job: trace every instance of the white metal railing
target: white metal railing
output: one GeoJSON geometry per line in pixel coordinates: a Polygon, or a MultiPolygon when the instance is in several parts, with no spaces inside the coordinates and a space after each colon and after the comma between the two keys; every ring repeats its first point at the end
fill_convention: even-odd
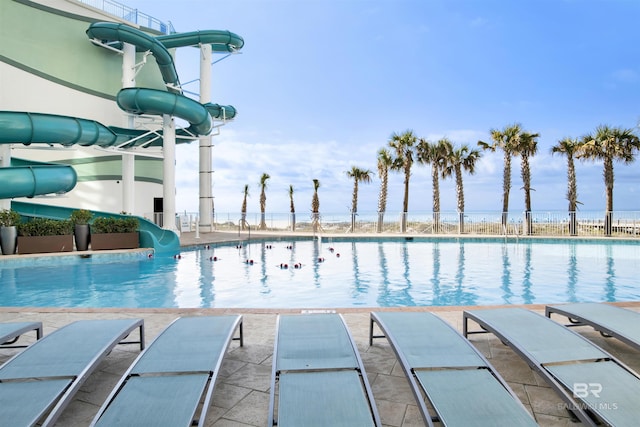
{"type": "Polygon", "coordinates": [[[139,25],[144,27],[158,31],[164,34],[171,34],[176,32],[170,21],[166,23],[147,14],[141,12],[137,9],[135,9],[113,0],[77,0],[80,2],[101,10],[125,20],[139,25]]]}
{"type": "MultiPolygon", "coordinates": [[[[512,237],[517,238],[525,236],[575,236],[582,237],[597,236],[640,237],[640,212],[612,212],[609,226],[604,212],[576,212],[573,216],[566,212],[551,211],[545,212],[530,212],[529,217],[530,226],[527,226],[527,215],[523,212],[510,212],[506,217],[508,223],[502,224],[502,212],[473,212],[462,214],[448,211],[435,215],[431,212],[410,212],[405,215],[407,234],[442,235],[487,235],[512,237]]],[[[402,214],[390,212],[385,214],[381,226],[378,222],[378,213],[357,213],[353,231],[350,213],[332,213],[320,215],[321,231],[325,233],[401,233],[402,214]]],[[[269,213],[265,215],[266,231],[313,232],[313,225],[311,213],[295,214],[295,230],[291,213],[269,213]]],[[[213,230],[222,230],[233,231],[237,230],[240,213],[215,213],[213,219],[213,230]]],[[[182,231],[195,231],[198,220],[198,213],[184,213],[179,216],[182,231]]],[[[247,213],[245,220],[254,232],[260,232],[261,213],[247,213]]],[[[146,217],[153,221],[154,214],[147,214],[146,217]]]]}

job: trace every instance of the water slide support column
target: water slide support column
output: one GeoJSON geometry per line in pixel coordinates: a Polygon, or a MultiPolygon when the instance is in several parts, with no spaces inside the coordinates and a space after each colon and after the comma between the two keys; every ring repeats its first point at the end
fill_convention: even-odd
{"type": "MultiPolygon", "coordinates": [[[[0,144],[0,167],[10,167],[11,161],[11,144],[0,144]]],[[[10,209],[11,203],[11,199],[0,199],[0,209],[10,209]]]]}
{"type": "MultiPolygon", "coordinates": [[[[199,137],[199,230],[205,232],[209,232],[213,231],[212,222],[213,211],[212,180],[212,136],[208,135],[199,137]]],[[[211,89],[212,71],[211,67],[212,51],[211,45],[207,44],[201,44],[200,49],[201,53],[200,58],[200,103],[205,104],[211,102],[211,89]]]]}
{"type": "MultiPolygon", "coordinates": [[[[135,207],[134,203],[135,197],[135,154],[124,153],[121,155],[122,165],[122,183],[123,187],[122,198],[122,211],[129,213],[135,213],[135,207]]],[[[122,88],[135,87],[135,61],[136,49],[134,45],[128,43],[124,43],[123,48],[122,81],[122,88]]],[[[125,127],[132,129],[135,127],[135,119],[133,115],[129,114],[126,120],[125,127]]]]}
{"type": "Polygon", "coordinates": [[[163,162],[163,228],[178,233],[175,219],[176,215],[176,209],[175,205],[176,201],[175,188],[175,169],[176,155],[175,150],[176,141],[175,134],[175,123],[172,116],[165,114],[163,116],[163,133],[164,137],[163,150],[164,157],[163,162]]]}

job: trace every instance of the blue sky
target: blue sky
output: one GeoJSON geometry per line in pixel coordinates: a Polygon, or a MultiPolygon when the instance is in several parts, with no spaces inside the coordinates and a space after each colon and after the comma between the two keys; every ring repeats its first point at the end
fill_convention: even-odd
{"type": "MultiPolygon", "coordinates": [[[[635,129],[640,119],[640,58],[637,26],[640,2],[631,0],[263,0],[203,1],[130,0],[122,2],[164,21],[171,21],[178,32],[208,29],[229,30],[245,38],[243,52],[213,65],[212,102],[233,105],[240,111],[236,120],[221,128],[221,134],[214,137],[214,192],[216,213],[240,212],[243,185],[250,184],[249,212],[259,212],[259,177],[268,172],[267,212],[288,212],[288,186],[294,185],[297,213],[310,211],[313,178],[320,179],[321,213],[349,213],[353,183],[344,173],[355,166],[376,172],[376,152],[387,144],[392,133],[412,129],[416,135],[434,141],[445,135],[454,142],[475,147],[478,140],[489,140],[489,130],[517,122],[526,130],[539,133],[539,154],[532,159],[532,206],[536,211],[566,210],[566,158],[549,155],[550,147],[565,137],[580,137],[602,124],[635,129]]],[[[464,175],[466,211],[497,211],[501,209],[502,183],[502,153],[484,153],[474,176],[464,175]]],[[[177,210],[198,211],[197,145],[178,147],[177,210]]],[[[605,205],[601,163],[577,163],[578,189],[582,211],[603,210],[605,205]]],[[[614,210],[639,210],[640,172],[636,163],[629,165],[615,164],[614,210]]],[[[415,164],[411,178],[409,210],[415,212],[432,210],[430,168],[415,164]]],[[[198,78],[197,49],[184,48],[177,51],[178,70],[182,83],[198,78]]],[[[359,212],[376,212],[380,180],[375,174],[370,184],[360,184],[359,212]]],[[[523,210],[523,197],[519,160],[513,160],[510,211],[523,210]]],[[[402,174],[392,173],[387,212],[402,211],[402,174]]],[[[441,210],[456,211],[453,179],[441,183],[441,210]]],[[[197,91],[197,83],[185,88],[197,91]]]]}

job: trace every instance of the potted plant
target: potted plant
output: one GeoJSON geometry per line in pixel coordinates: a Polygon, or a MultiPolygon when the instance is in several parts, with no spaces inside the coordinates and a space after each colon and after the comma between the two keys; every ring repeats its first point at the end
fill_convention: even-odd
{"type": "Polygon", "coordinates": [[[20,222],[21,219],[19,213],[13,210],[5,209],[0,211],[0,248],[3,255],[8,255],[16,253],[17,237],[17,226],[20,222]]]}
{"type": "Polygon", "coordinates": [[[138,234],[139,220],[131,216],[125,216],[121,217],[99,217],[95,218],[91,225],[91,250],[120,249],[133,249],[139,247],[139,232],[138,234]]]}
{"type": "Polygon", "coordinates": [[[76,248],[79,251],[86,251],[88,248],[90,240],[90,235],[89,222],[94,215],[89,210],[83,209],[71,211],[70,220],[74,227],[74,236],[76,248]]]}
{"type": "Polygon", "coordinates": [[[73,227],[70,220],[59,220],[44,218],[34,218],[26,222],[21,223],[18,227],[18,253],[24,254],[37,253],[62,252],[69,252],[73,250],[73,227]]]}

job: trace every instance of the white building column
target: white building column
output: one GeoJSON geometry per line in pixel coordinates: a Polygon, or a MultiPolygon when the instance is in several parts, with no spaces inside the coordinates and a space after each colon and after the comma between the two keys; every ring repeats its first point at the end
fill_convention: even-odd
{"type": "Polygon", "coordinates": [[[163,160],[163,228],[177,232],[176,219],[175,171],[176,155],[175,150],[176,140],[175,123],[172,116],[164,114],[163,117],[163,133],[164,137],[163,148],[164,159],[163,160]]]}
{"type": "MultiPolygon", "coordinates": [[[[10,167],[11,161],[11,144],[0,144],[0,167],[10,167]]],[[[10,209],[11,203],[11,199],[0,199],[0,209],[10,209]]]]}
{"type": "MultiPolygon", "coordinates": [[[[209,232],[213,230],[212,221],[213,212],[212,179],[212,136],[208,135],[199,137],[199,229],[204,232],[209,232]]],[[[212,49],[210,44],[201,44],[200,49],[201,53],[200,58],[200,103],[205,104],[211,102],[211,91],[212,69],[211,65],[212,55],[212,49]]]]}
{"type": "MultiPolygon", "coordinates": [[[[129,213],[135,213],[135,155],[126,153],[121,155],[122,161],[122,211],[129,213]]],[[[136,48],[133,44],[124,43],[123,48],[122,79],[122,88],[135,87],[135,62],[136,48]]],[[[135,119],[133,115],[129,114],[126,119],[125,126],[131,129],[135,127],[135,119]]]]}

